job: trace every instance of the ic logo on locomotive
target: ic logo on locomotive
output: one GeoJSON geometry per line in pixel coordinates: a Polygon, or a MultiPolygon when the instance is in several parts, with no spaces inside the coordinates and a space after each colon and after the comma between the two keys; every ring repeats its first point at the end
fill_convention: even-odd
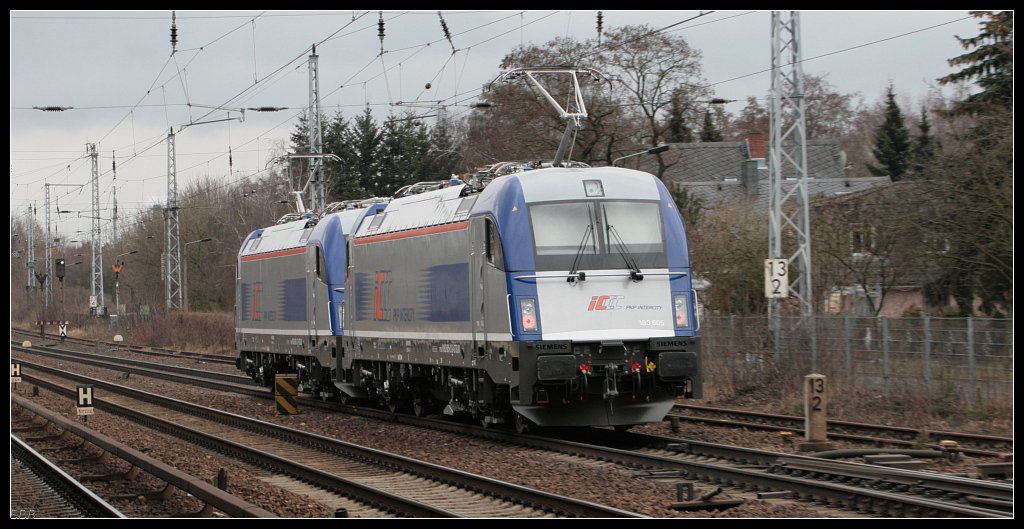
{"type": "Polygon", "coordinates": [[[386,310],[388,298],[386,293],[387,287],[391,282],[390,277],[391,271],[377,271],[375,274],[375,282],[373,298],[373,321],[383,321],[387,320],[387,315],[386,310]]]}
{"type": "Polygon", "coordinates": [[[619,304],[625,297],[620,295],[616,296],[600,295],[602,296],[592,296],[588,306],[587,311],[591,311],[618,310],[624,308],[619,304]]]}

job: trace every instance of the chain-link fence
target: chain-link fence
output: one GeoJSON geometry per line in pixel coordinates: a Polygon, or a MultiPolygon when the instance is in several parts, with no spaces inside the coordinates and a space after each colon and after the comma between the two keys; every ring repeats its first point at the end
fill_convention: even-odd
{"type": "Polygon", "coordinates": [[[740,393],[768,385],[798,393],[803,375],[815,372],[828,376],[831,394],[866,395],[906,399],[907,405],[947,406],[970,410],[986,408],[1011,409],[1013,401],[1013,319],[941,318],[880,318],[849,316],[784,317],[772,321],[763,316],[752,317],[724,316],[704,318],[700,332],[704,357],[704,379],[716,396],[740,393]]]}

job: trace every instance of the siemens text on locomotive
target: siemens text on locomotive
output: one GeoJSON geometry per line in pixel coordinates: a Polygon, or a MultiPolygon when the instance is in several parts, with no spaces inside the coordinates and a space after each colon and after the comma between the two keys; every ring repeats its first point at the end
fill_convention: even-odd
{"type": "Polygon", "coordinates": [[[518,430],[539,426],[629,425],[661,421],[677,396],[700,397],[702,380],[695,299],[684,223],[668,191],[653,174],[620,168],[550,167],[497,177],[479,193],[462,184],[325,215],[315,223],[302,219],[253,232],[246,239],[238,255],[236,305],[238,366],[268,386],[276,373],[298,373],[304,390],[326,396],[367,399],[422,415],[436,413],[472,415],[486,425],[513,420],[518,430]]]}

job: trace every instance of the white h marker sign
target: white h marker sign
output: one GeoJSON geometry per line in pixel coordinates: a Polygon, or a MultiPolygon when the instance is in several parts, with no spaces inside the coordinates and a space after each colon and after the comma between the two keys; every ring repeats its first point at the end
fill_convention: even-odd
{"type": "Polygon", "coordinates": [[[93,385],[89,384],[78,386],[78,402],[77,415],[92,415],[94,411],[93,408],[93,385]]]}

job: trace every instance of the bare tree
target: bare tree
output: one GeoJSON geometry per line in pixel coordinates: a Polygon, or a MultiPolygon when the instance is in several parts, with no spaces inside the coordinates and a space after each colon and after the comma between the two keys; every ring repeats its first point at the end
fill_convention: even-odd
{"type": "MultiPolygon", "coordinates": [[[[613,85],[617,99],[630,104],[626,109],[626,115],[633,117],[643,124],[636,139],[641,144],[652,147],[662,143],[670,128],[669,111],[675,101],[678,108],[680,100],[694,102],[700,100],[710,100],[712,93],[703,77],[700,51],[691,47],[681,38],[651,31],[647,26],[626,26],[609,32],[602,63],[618,79],[613,85]]],[[[670,165],[664,156],[657,154],[658,168],[657,176],[661,178],[670,165]]],[[[703,112],[692,116],[694,124],[703,117],[703,112]]]]}
{"type": "MultiPolygon", "coordinates": [[[[804,82],[806,131],[808,139],[844,138],[854,131],[854,121],[858,113],[864,107],[860,93],[842,94],[827,79],[827,75],[805,75],[804,82]]],[[[738,140],[751,133],[769,134],[768,98],[748,97],[746,106],[732,122],[731,126],[725,131],[727,138],[738,140]]]]}
{"type": "Polygon", "coordinates": [[[689,225],[688,232],[695,276],[709,281],[710,285],[704,294],[704,304],[713,314],[763,314],[767,308],[764,294],[763,263],[768,247],[767,214],[765,210],[758,211],[746,200],[705,209],[701,212],[697,226],[689,225]]]}
{"type": "Polygon", "coordinates": [[[855,194],[813,200],[812,247],[815,253],[814,257],[816,281],[825,282],[818,285],[820,294],[823,298],[833,286],[852,287],[864,294],[866,310],[872,315],[879,315],[886,297],[894,287],[920,284],[930,273],[932,260],[927,246],[922,243],[923,235],[917,224],[919,200],[914,184],[909,183],[877,188],[855,194]]]}
{"type": "MultiPolygon", "coordinates": [[[[663,143],[682,119],[689,119],[695,126],[703,116],[706,101],[698,105],[696,101],[709,99],[711,93],[701,77],[700,54],[680,38],[653,31],[645,26],[627,26],[607,32],[600,47],[595,40],[580,41],[559,37],[543,45],[516,48],[504,58],[501,67],[560,66],[591,67],[605,75],[606,82],[586,82],[582,86],[589,116],[582,129],[574,139],[573,159],[591,163],[611,163],[617,156],[663,143]]],[[[566,124],[545,101],[526,84],[494,86],[484,97],[493,107],[471,118],[467,142],[474,159],[491,162],[503,159],[548,159],[557,146],[566,124]]],[[[567,80],[553,80],[545,86],[556,100],[563,101],[571,94],[567,80]]],[[[669,164],[659,156],[659,177],[669,164]]]]}

